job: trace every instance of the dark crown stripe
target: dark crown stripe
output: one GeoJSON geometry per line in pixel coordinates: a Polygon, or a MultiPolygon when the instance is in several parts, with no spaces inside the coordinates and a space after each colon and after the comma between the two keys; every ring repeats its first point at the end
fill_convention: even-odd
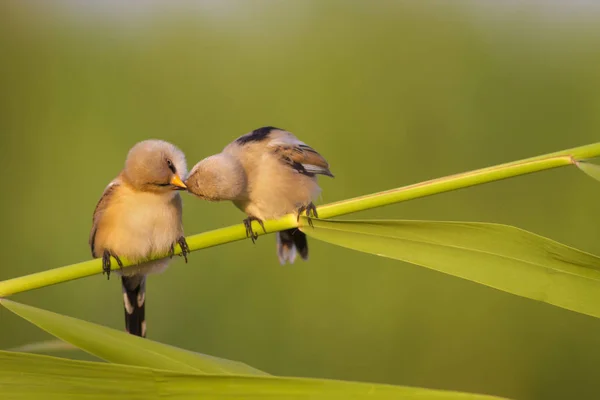
{"type": "Polygon", "coordinates": [[[236,140],[237,143],[242,144],[247,144],[245,143],[256,141],[256,142],[261,141],[267,138],[272,130],[283,130],[272,126],[268,126],[266,127],[262,127],[255,130],[247,134],[242,136],[236,140]]]}

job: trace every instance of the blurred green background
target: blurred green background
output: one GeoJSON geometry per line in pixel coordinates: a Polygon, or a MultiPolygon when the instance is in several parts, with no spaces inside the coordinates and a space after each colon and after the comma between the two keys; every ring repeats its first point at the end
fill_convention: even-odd
{"type": "MultiPolygon", "coordinates": [[[[0,280],[90,259],[88,237],[93,209],[106,184],[121,170],[128,149],[136,142],[150,137],[169,140],[187,152],[189,167],[202,158],[220,151],[230,140],[260,126],[275,125],[292,131],[328,158],[336,179],[321,178],[324,203],[597,141],[600,128],[600,8],[590,2],[416,1],[277,0],[172,2],[67,1],[47,2],[29,0],[0,2],[0,148],[2,191],[0,213],[2,227],[0,280]]],[[[522,399],[599,398],[600,320],[516,297],[422,268],[312,241],[310,262],[280,267],[272,235],[252,244],[248,240],[191,254],[188,266],[178,259],[166,273],[149,278],[147,309],[150,338],[192,350],[241,361],[274,374],[380,382],[487,393],[522,399]]],[[[564,168],[396,205],[348,217],[484,221],[512,224],[596,254],[600,253],[597,211],[600,185],[573,168],[564,168]]],[[[16,300],[123,330],[120,281],[97,276],[15,296],[16,300]]],[[[244,215],[229,203],[206,203],[186,195],[184,199],[184,225],[188,235],[240,222],[244,215]]],[[[0,349],[45,339],[47,335],[2,308],[0,312],[0,349]]]]}

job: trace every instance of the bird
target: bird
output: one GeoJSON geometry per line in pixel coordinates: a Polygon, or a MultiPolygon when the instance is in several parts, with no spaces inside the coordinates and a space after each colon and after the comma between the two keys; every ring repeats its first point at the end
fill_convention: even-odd
{"type": "Polygon", "coordinates": [[[175,244],[179,244],[186,263],[189,249],[183,233],[182,216],[182,201],[178,190],[186,190],[183,180],[188,172],[184,153],[171,143],[153,139],[139,142],[130,149],[127,155],[124,168],[115,179],[108,184],[94,210],[89,240],[92,256],[96,258],[102,258],[103,271],[110,279],[111,255],[121,268],[118,272],[121,276],[125,316],[126,331],[137,336],[146,337],[145,305],[146,291],[146,274],[163,272],[168,265],[170,258],[147,261],[150,257],[169,254],[174,255],[175,244]],[[124,269],[120,256],[137,265],[124,269]]]}
{"type": "MultiPolygon", "coordinates": [[[[221,153],[203,159],[193,167],[185,183],[189,192],[199,198],[210,201],[231,200],[233,204],[248,215],[243,221],[247,234],[254,242],[258,236],[252,229],[251,221],[257,221],[265,232],[263,220],[277,218],[296,211],[299,219],[302,212],[306,212],[306,216],[318,218],[317,210],[313,202],[320,194],[321,190],[315,176],[319,174],[334,177],[325,158],[311,147],[286,130],[270,126],[266,126],[254,130],[236,139],[225,147],[221,153]]],[[[298,253],[303,260],[308,260],[308,247],[306,235],[296,228],[277,232],[277,254],[281,264],[294,262],[298,253]]]]}

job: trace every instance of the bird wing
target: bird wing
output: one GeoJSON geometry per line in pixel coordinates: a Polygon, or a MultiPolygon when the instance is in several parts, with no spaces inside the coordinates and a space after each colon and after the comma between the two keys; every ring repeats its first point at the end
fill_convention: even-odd
{"type": "Polygon", "coordinates": [[[116,190],[119,186],[119,182],[115,180],[107,186],[95,208],[92,221],[93,221],[92,228],[90,234],[89,243],[93,257],[100,257],[100,255],[95,253],[95,238],[99,223],[103,215],[111,200],[114,196],[116,190]]]}
{"type": "Polygon", "coordinates": [[[272,152],[277,156],[285,163],[300,173],[311,176],[315,174],[321,174],[333,177],[333,175],[329,169],[329,165],[325,158],[319,154],[315,149],[300,141],[288,132],[281,132],[286,134],[279,135],[271,140],[268,145],[272,152]]]}
{"type": "Polygon", "coordinates": [[[183,236],[184,235],[183,228],[182,216],[183,210],[183,205],[181,196],[178,193],[173,197],[171,205],[175,208],[177,215],[177,220],[179,225],[178,230],[179,228],[179,236],[183,236]]]}

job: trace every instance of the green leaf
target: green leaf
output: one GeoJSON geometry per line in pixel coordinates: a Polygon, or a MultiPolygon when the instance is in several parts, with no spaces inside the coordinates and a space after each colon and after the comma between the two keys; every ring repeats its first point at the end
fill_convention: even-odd
{"type": "Polygon", "coordinates": [[[575,164],[578,168],[589,176],[596,180],[600,181],[600,167],[599,165],[584,161],[576,161],[575,164]]]}
{"type": "Polygon", "coordinates": [[[327,380],[262,376],[207,375],[178,373],[170,371],[93,362],[76,361],[46,356],[0,351],[0,386],[3,399],[109,399],[113,400],[158,399],[263,399],[356,399],[367,398],[371,399],[466,400],[500,399],[490,396],[386,385],[327,380]]]}
{"type": "Polygon", "coordinates": [[[264,375],[268,374],[242,363],[196,353],[142,338],[99,325],[4,299],[0,299],[0,303],[6,308],[56,337],[100,358],[114,363],[163,369],[187,373],[264,375]]]}
{"type": "Polygon", "coordinates": [[[304,217],[301,230],[311,237],[351,249],[404,261],[472,281],[516,295],[540,301],[590,316],[600,317],[600,258],[526,231],[510,226],[486,223],[418,221],[327,221],[313,219],[314,229],[307,225],[304,217]]]}
{"type": "Polygon", "coordinates": [[[40,353],[45,353],[61,351],[79,350],[76,346],[58,339],[53,339],[51,340],[41,341],[29,343],[19,346],[7,349],[7,351],[17,352],[40,353]]]}

